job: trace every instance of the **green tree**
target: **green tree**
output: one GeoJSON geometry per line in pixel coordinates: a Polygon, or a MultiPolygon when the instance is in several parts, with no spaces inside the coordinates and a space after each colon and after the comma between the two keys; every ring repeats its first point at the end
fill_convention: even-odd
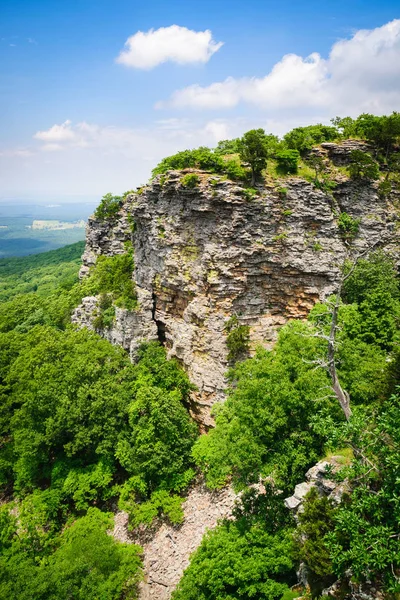
{"type": "Polygon", "coordinates": [[[250,166],[251,172],[251,186],[255,186],[256,177],[261,175],[262,170],[266,167],[270,149],[274,145],[278,143],[277,137],[270,135],[266,135],[264,129],[254,129],[245,133],[241,139],[237,142],[239,154],[242,161],[250,166]]]}
{"type": "Polygon", "coordinates": [[[264,477],[272,476],[280,487],[288,491],[303,477],[305,470],[317,460],[324,440],[313,432],[311,422],[317,411],[330,407],[334,414],[339,414],[332,400],[317,400],[327,395],[324,391],[328,383],[327,374],[321,370],[316,371],[312,361],[322,351],[321,340],[311,336],[313,329],[307,324],[294,322],[281,329],[278,341],[273,351],[258,350],[255,357],[237,365],[230,375],[234,385],[227,400],[216,412],[216,427],[197,441],[193,451],[197,463],[204,470],[208,484],[212,487],[222,486],[228,476],[233,476],[234,483],[239,487],[258,482],[260,474],[264,477]]]}
{"type": "Polygon", "coordinates": [[[277,161],[277,169],[279,173],[286,174],[297,174],[298,170],[298,165],[300,154],[298,150],[288,149],[290,150],[283,150],[276,152],[275,157],[277,161]]]}
{"type": "Polygon", "coordinates": [[[173,600],[217,600],[224,598],[249,600],[253,598],[268,600],[280,600],[283,595],[296,580],[292,558],[291,525],[288,513],[283,504],[282,495],[273,487],[267,484],[265,494],[258,494],[253,490],[247,490],[234,509],[235,521],[224,521],[215,529],[207,533],[200,546],[191,558],[191,562],[173,595],[173,600]]]}
{"type": "Polygon", "coordinates": [[[92,507],[85,516],[77,520],[54,540],[54,551],[38,564],[29,554],[21,553],[21,544],[25,543],[24,536],[16,536],[0,559],[0,600],[68,600],[72,598],[79,600],[118,600],[122,598],[133,599],[137,598],[137,584],[141,575],[140,549],[136,545],[118,544],[107,532],[112,526],[112,516],[92,507]]]}
{"type": "Polygon", "coordinates": [[[336,446],[345,443],[350,444],[355,450],[355,458],[351,466],[342,472],[342,477],[347,477],[351,487],[351,494],[342,502],[334,516],[334,531],[326,534],[325,539],[329,548],[334,571],[342,577],[349,568],[354,582],[362,583],[368,580],[384,588],[387,593],[398,594],[400,590],[398,574],[400,569],[400,539],[398,525],[400,521],[400,480],[398,476],[400,465],[400,396],[393,396],[374,414],[369,413],[356,415],[343,429],[337,428],[332,431],[333,442],[336,446]]]}
{"type": "Polygon", "coordinates": [[[359,150],[353,150],[350,154],[350,160],[349,171],[351,179],[366,179],[375,180],[379,178],[379,169],[378,165],[369,154],[359,150]]]}
{"type": "Polygon", "coordinates": [[[290,149],[298,150],[302,156],[306,155],[313,147],[323,142],[333,140],[338,137],[338,130],[334,127],[319,124],[315,125],[311,125],[306,127],[299,127],[294,129],[286,134],[283,139],[287,147],[290,149]]]}

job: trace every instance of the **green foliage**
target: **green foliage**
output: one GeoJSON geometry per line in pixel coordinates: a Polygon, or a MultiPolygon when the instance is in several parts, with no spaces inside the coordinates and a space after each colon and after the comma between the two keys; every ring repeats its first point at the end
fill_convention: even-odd
{"type": "Polygon", "coordinates": [[[208,148],[204,147],[197,148],[199,149],[181,151],[174,155],[163,159],[152,171],[152,176],[163,174],[170,170],[180,170],[188,168],[196,168],[210,172],[222,173],[224,169],[224,162],[220,154],[214,152],[208,148]]]}
{"type": "Polygon", "coordinates": [[[215,529],[207,533],[200,546],[191,558],[191,562],[172,597],[175,600],[218,600],[222,598],[242,599],[249,600],[253,598],[268,600],[280,600],[295,581],[294,567],[291,556],[291,531],[287,527],[287,512],[283,506],[282,495],[275,489],[267,485],[266,494],[258,495],[252,490],[245,493],[240,505],[235,510],[236,521],[224,521],[215,529]]]}
{"type": "Polygon", "coordinates": [[[122,597],[133,599],[137,597],[137,584],[141,576],[140,563],[140,550],[137,546],[117,543],[106,531],[112,527],[111,515],[103,513],[95,508],[90,508],[87,515],[77,520],[54,539],[54,551],[38,562],[32,553],[33,547],[26,539],[27,533],[15,532],[9,543],[7,550],[0,558],[0,599],[4,600],[12,598],[16,600],[68,600],[72,598],[79,600],[118,600],[122,597]],[[24,547],[30,551],[26,553],[20,553],[24,547]]]}
{"type": "MultiPolygon", "coordinates": [[[[96,265],[90,275],[91,285],[96,289],[96,293],[103,294],[103,300],[100,300],[100,311],[110,309],[110,305],[106,295],[110,294],[114,305],[123,308],[134,311],[137,307],[137,299],[134,285],[132,277],[134,268],[133,254],[130,248],[126,253],[109,256],[101,255],[97,258],[96,265]]],[[[109,323],[110,314],[106,317],[109,323]]]]}
{"type": "Polygon", "coordinates": [[[249,187],[250,188],[245,188],[243,191],[243,195],[247,198],[245,199],[252,200],[256,195],[257,197],[258,192],[256,189],[249,187]]]}
{"type": "Polygon", "coordinates": [[[130,519],[130,527],[134,528],[142,524],[149,526],[158,518],[166,519],[172,524],[176,525],[182,523],[184,516],[182,506],[185,499],[175,494],[171,495],[167,490],[160,489],[152,493],[150,499],[140,503],[136,502],[134,496],[129,496],[119,503],[120,508],[128,512],[130,519]]]}
{"type": "Polygon", "coordinates": [[[93,320],[93,325],[96,330],[99,330],[111,327],[114,321],[115,315],[115,308],[113,304],[111,295],[102,293],[99,298],[98,305],[97,314],[93,320]]]}
{"type": "Polygon", "coordinates": [[[377,251],[370,256],[368,260],[359,260],[351,276],[345,281],[343,297],[346,303],[357,303],[359,317],[350,316],[347,328],[357,328],[359,337],[364,343],[376,345],[385,350],[392,349],[398,338],[398,326],[400,315],[400,294],[399,281],[396,268],[391,257],[381,251],[377,251]]]}
{"type": "Polygon", "coordinates": [[[192,173],[187,173],[189,174],[184,175],[181,180],[181,184],[183,187],[192,189],[195,188],[199,185],[200,181],[200,177],[196,174],[192,173]]]}
{"type": "Polygon", "coordinates": [[[4,302],[18,295],[34,292],[41,296],[48,296],[58,288],[68,290],[78,281],[77,274],[79,268],[84,247],[84,242],[79,242],[53,251],[21,258],[0,259],[0,302],[4,302]]]}
{"type": "Polygon", "coordinates": [[[385,198],[390,195],[390,194],[392,190],[392,183],[389,179],[385,179],[380,182],[378,186],[378,194],[381,198],[385,198]]]}
{"type": "Polygon", "coordinates": [[[261,174],[262,170],[266,167],[268,157],[279,142],[277,137],[272,135],[266,135],[264,129],[254,129],[245,133],[241,139],[237,142],[239,154],[242,161],[250,166],[252,173],[252,185],[254,185],[255,177],[261,174]]]}
{"type": "Polygon", "coordinates": [[[306,469],[314,463],[322,451],[323,439],[313,432],[311,422],[317,411],[330,409],[336,415],[336,405],[331,400],[317,401],[324,394],[322,390],[329,383],[325,371],[315,369],[311,362],[322,348],[320,340],[309,335],[313,331],[307,324],[294,322],[281,329],[276,347],[270,352],[259,349],[255,357],[240,364],[231,372],[231,378],[235,383],[226,402],[220,407],[216,416],[216,427],[196,442],[193,452],[196,462],[204,470],[209,487],[220,487],[231,475],[237,487],[258,482],[260,473],[263,477],[272,476],[281,488],[289,491],[302,477],[306,469]]]}
{"type": "Polygon", "coordinates": [[[248,180],[248,172],[242,167],[239,159],[236,158],[225,161],[224,166],[224,171],[229,178],[233,180],[244,181],[248,180]]]}
{"type": "Polygon", "coordinates": [[[239,138],[235,138],[237,139],[225,140],[219,141],[217,146],[214,150],[214,152],[223,156],[233,154],[237,154],[239,150],[239,138]]]}
{"type": "Polygon", "coordinates": [[[113,220],[117,217],[118,213],[122,206],[124,197],[112,195],[111,193],[106,193],[102,198],[99,205],[96,209],[94,213],[95,218],[101,221],[113,220]]]}
{"type": "Polygon", "coordinates": [[[359,219],[355,219],[345,212],[341,212],[338,218],[338,226],[342,236],[345,240],[349,241],[353,240],[356,236],[359,230],[359,225],[360,221],[359,219]]]}
{"type": "Polygon", "coordinates": [[[362,582],[368,580],[376,583],[383,582],[384,590],[389,593],[399,593],[400,587],[397,575],[400,565],[400,541],[398,533],[398,524],[400,520],[400,480],[398,476],[400,465],[400,403],[399,396],[393,396],[383,405],[375,415],[367,414],[355,415],[350,423],[332,432],[333,442],[336,446],[345,440],[358,450],[351,466],[343,470],[342,477],[347,476],[352,487],[352,492],[336,511],[334,518],[335,525],[334,531],[327,534],[326,539],[335,573],[340,576],[350,567],[355,581],[362,582]]]}
{"type": "Polygon", "coordinates": [[[305,127],[298,127],[287,133],[283,138],[286,145],[289,149],[297,150],[301,155],[305,155],[309,151],[315,146],[326,141],[332,141],[338,137],[338,130],[334,127],[319,124],[317,125],[312,125],[305,127]]]}
{"type": "Polygon", "coordinates": [[[320,497],[317,490],[314,486],[307,494],[303,507],[304,510],[298,514],[299,524],[295,531],[294,537],[295,547],[295,556],[297,560],[304,562],[307,567],[308,573],[308,580],[311,585],[312,592],[321,592],[324,587],[328,587],[333,571],[329,550],[326,545],[324,538],[333,528],[335,511],[331,499],[324,496],[320,497]]]}
{"type": "Polygon", "coordinates": [[[140,478],[146,486],[145,490],[151,491],[161,484],[166,484],[169,489],[175,474],[183,471],[190,461],[190,454],[192,445],[196,437],[196,428],[193,422],[189,419],[188,414],[182,403],[182,393],[178,390],[167,391],[154,386],[148,385],[138,390],[135,398],[128,406],[129,431],[118,443],[116,449],[116,455],[119,461],[129,474],[140,478]]]}
{"type": "Polygon", "coordinates": [[[353,150],[350,154],[350,161],[349,169],[350,177],[357,180],[364,179],[375,180],[379,178],[379,169],[378,165],[369,154],[366,153],[359,150],[353,150]]]}
{"type": "Polygon", "coordinates": [[[279,173],[286,174],[297,174],[298,170],[298,163],[300,158],[300,154],[298,150],[288,149],[290,150],[282,150],[276,153],[275,157],[277,161],[277,169],[279,173]]]}
{"type": "Polygon", "coordinates": [[[225,330],[227,334],[226,342],[228,350],[228,361],[235,362],[246,356],[249,350],[250,336],[250,331],[248,326],[244,325],[240,325],[237,316],[233,315],[227,322],[225,325],[225,330]]]}

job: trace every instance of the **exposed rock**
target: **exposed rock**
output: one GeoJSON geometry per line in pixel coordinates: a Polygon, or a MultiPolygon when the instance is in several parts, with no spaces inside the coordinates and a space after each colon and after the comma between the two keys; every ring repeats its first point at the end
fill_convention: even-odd
{"type": "Polygon", "coordinates": [[[230,487],[213,493],[202,484],[197,484],[189,493],[183,506],[184,516],[184,523],[180,526],[172,526],[164,524],[151,536],[143,541],[143,535],[138,532],[128,532],[128,515],[123,512],[116,513],[113,536],[121,542],[136,543],[142,544],[144,553],[143,560],[145,578],[139,587],[139,600],[168,600],[189,563],[190,556],[200,544],[203,536],[208,529],[214,528],[217,524],[218,520],[230,517],[236,496],[230,487]]]}
{"type": "Polygon", "coordinates": [[[311,152],[324,158],[328,158],[337,166],[344,166],[349,165],[350,153],[355,150],[360,150],[364,152],[370,152],[372,149],[368,143],[362,140],[348,139],[339,143],[327,142],[321,143],[319,147],[313,149],[311,152]]]}
{"type": "Polygon", "coordinates": [[[349,490],[347,482],[337,482],[329,478],[327,471],[329,468],[329,474],[337,473],[343,465],[343,458],[339,456],[333,456],[329,460],[324,460],[319,462],[307,471],[306,476],[306,481],[296,485],[294,494],[284,500],[285,506],[289,509],[293,511],[295,515],[302,511],[305,497],[312,488],[316,488],[321,496],[327,496],[332,499],[335,504],[339,504],[344,492],[349,490]]]}
{"type": "MultiPolygon", "coordinates": [[[[278,328],[291,318],[305,319],[313,305],[334,291],[345,255],[346,247],[337,225],[338,211],[344,210],[360,221],[360,233],[354,245],[360,250],[390,234],[395,237],[396,212],[390,201],[378,197],[376,184],[351,182],[345,179],[336,187],[334,199],[297,176],[259,189],[257,196],[249,200],[244,189],[234,182],[199,172],[200,185],[192,190],[181,186],[182,172],[170,171],[167,176],[157,177],[138,194],[128,195],[117,219],[108,224],[90,218],[82,273],[87,272],[99,254],[109,255],[123,252],[126,241],[133,240],[135,263],[134,279],[139,295],[140,310],[128,316],[125,311],[117,310],[115,325],[101,334],[129,349],[133,359],[139,340],[159,338],[166,346],[169,357],[177,357],[198,389],[193,395],[193,415],[205,427],[211,426],[210,407],[223,398],[226,385],[227,355],[225,323],[235,313],[241,323],[249,326],[252,351],[258,343],[270,348],[276,339],[278,328]],[[135,221],[135,234],[130,224],[135,221]]],[[[350,140],[340,145],[330,144],[323,150],[337,157],[360,142],[350,140]]],[[[84,305],[75,312],[73,321],[86,326],[90,322],[89,301],[85,300],[84,305]]]]}

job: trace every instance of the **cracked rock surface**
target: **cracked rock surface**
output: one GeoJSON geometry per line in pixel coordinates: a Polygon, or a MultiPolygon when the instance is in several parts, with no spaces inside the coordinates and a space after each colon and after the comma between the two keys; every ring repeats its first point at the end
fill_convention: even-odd
{"type": "MultiPolygon", "coordinates": [[[[225,324],[234,313],[241,323],[250,327],[252,351],[258,343],[270,347],[275,342],[278,328],[290,319],[306,317],[315,303],[333,293],[347,249],[336,220],[341,210],[360,220],[360,230],[354,246],[360,250],[390,235],[395,238],[397,214],[394,204],[398,198],[382,199],[377,195],[377,184],[373,182],[353,182],[341,177],[332,197],[298,176],[260,187],[256,196],[250,198],[238,183],[199,171],[200,185],[192,190],[181,184],[182,172],[171,171],[165,176],[158,176],[138,193],[127,196],[118,216],[109,223],[90,218],[81,275],[85,276],[100,254],[111,255],[125,252],[125,242],[131,241],[134,247],[135,269],[132,275],[138,293],[139,309],[132,313],[117,308],[113,328],[99,332],[112,342],[125,346],[134,360],[137,347],[142,340],[160,339],[166,346],[169,357],[177,357],[198,389],[193,395],[192,414],[206,428],[211,425],[210,409],[215,402],[223,399],[226,385],[227,355],[225,324]]],[[[337,161],[343,161],[357,142],[350,144],[322,144],[321,149],[337,161]]],[[[73,322],[90,327],[93,299],[89,298],[73,313],[73,322]]]]}

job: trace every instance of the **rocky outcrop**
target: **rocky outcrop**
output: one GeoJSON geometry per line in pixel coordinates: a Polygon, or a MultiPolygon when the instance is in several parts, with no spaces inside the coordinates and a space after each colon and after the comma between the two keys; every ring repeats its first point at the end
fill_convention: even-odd
{"type": "Polygon", "coordinates": [[[329,142],[323,142],[318,147],[313,149],[312,153],[330,160],[336,166],[345,166],[349,164],[351,151],[358,150],[365,152],[371,152],[372,148],[368,143],[362,140],[348,139],[339,143],[329,142]]]}
{"type": "MultiPolygon", "coordinates": [[[[360,220],[360,232],[354,244],[360,250],[395,233],[396,212],[391,202],[378,196],[376,183],[356,183],[341,177],[332,197],[301,178],[295,177],[258,188],[257,194],[253,195],[234,182],[202,172],[197,172],[201,183],[195,188],[183,187],[182,172],[172,171],[165,176],[158,176],[138,193],[128,196],[117,218],[110,224],[90,219],[81,274],[86,274],[100,253],[108,255],[124,252],[126,241],[133,241],[136,268],[133,274],[139,298],[139,310],[129,315],[117,308],[114,327],[102,332],[105,337],[129,349],[133,359],[140,340],[157,338],[166,346],[169,357],[177,357],[198,389],[193,396],[193,415],[206,427],[212,424],[209,408],[224,397],[226,371],[228,367],[225,324],[234,313],[241,324],[249,325],[252,349],[258,344],[270,347],[276,338],[278,328],[289,319],[306,317],[314,304],[333,292],[346,254],[346,244],[337,225],[337,219],[341,210],[360,220]]],[[[73,316],[73,322],[87,326],[91,322],[90,312],[91,300],[86,299],[73,316]]],[[[332,156],[340,156],[339,145],[330,145],[324,150],[332,156]]]]}
{"type": "Polygon", "coordinates": [[[147,532],[145,539],[137,532],[129,532],[128,527],[128,515],[122,511],[116,514],[113,535],[118,541],[131,543],[135,542],[140,544],[143,548],[143,565],[145,576],[139,587],[139,600],[168,600],[188,565],[190,556],[200,544],[203,536],[207,530],[214,528],[219,520],[230,517],[236,496],[231,488],[225,488],[220,491],[211,492],[203,484],[199,483],[191,489],[183,506],[184,518],[183,524],[179,526],[173,526],[163,523],[152,535],[147,532]]]}
{"type": "Polygon", "coordinates": [[[339,456],[333,456],[329,460],[324,460],[319,462],[308,470],[306,474],[306,481],[296,485],[293,495],[284,500],[285,506],[292,511],[296,519],[297,514],[303,510],[303,504],[306,496],[312,488],[316,488],[321,496],[329,497],[335,505],[339,504],[344,493],[350,491],[347,482],[337,482],[331,476],[338,472],[343,465],[343,457],[339,456]]]}

